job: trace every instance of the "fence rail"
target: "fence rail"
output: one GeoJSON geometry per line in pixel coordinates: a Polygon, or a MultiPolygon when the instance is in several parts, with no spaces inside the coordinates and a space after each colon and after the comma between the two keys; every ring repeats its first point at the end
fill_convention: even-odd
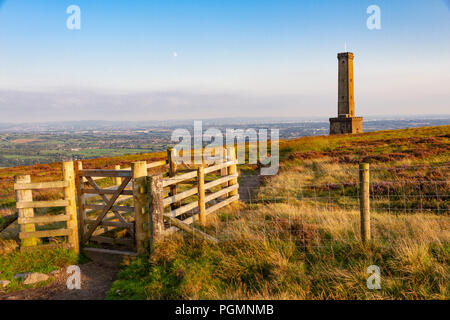
{"type": "Polygon", "coordinates": [[[109,244],[129,244],[141,254],[154,242],[175,230],[188,230],[198,236],[203,233],[191,226],[197,220],[205,226],[207,215],[224,206],[238,200],[237,167],[236,153],[233,147],[229,150],[224,150],[220,160],[206,161],[202,164],[192,166],[176,162],[177,150],[169,149],[167,153],[167,160],[156,161],[151,163],[139,162],[132,163],[130,167],[122,168],[118,165],[111,169],[83,168],[82,162],[64,162],[63,167],[63,177],[62,181],[31,182],[29,176],[17,177],[14,186],[20,231],[19,236],[23,250],[41,247],[54,247],[55,243],[44,243],[48,241],[53,241],[58,237],[65,237],[68,243],[60,243],[60,247],[72,247],[78,252],[80,243],[86,246],[90,241],[109,244]],[[48,200],[44,198],[33,200],[33,190],[41,191],[45,189],[62,189],[63,198],[48,200]],[[148,170],[166,167],[166,175],[150,175],[148,170]],[[124,229],[129,238],[115,238],[124,229]],[[216,171],[221,175],[217,179],[216,171]]]}
{"type": "Polygon", "coordinates": [[[29,175],[19,176],[15,178],[14,188],[16,192],[18,215],[18,223],[20,227],[19,237],[21,240],[21,250],[27,250],[59,246],[67,248],[68,246],[79,253],[78,224],[75,196],[75,178],[73,162],[64,162],[62,167],[63,175],[63,180],[59,181],[32,183],[29,175]],[[48,201],[34,201],[32,190],[51,189],[54,188],[63,188],[64,194],[64,199],[48,201]],[[57,215],[45,215],[35,216],[34,209],[41,208],[51,208],[54,207],[64,207],[65,213],[57,215]],[[51,224],[64,222],[67,226],[57,229],[36,231],[36,224],[51,224]],[[67,243],[53,244],[40,244],[42,238],[52,238],[55,237],[67,237],[67,243]]]}
{"type": "MultiPolygon", "coordinates": [[[[51,248],[57,246],[71,248],[78,251],[79,241],[86,246],[90,241],[108,245],[125,245],[132,248],[128,252],[144,253],[151,249],[154,243],[163,237],[180,230],[201,238],[216,241],[213,237],[209,236],[192,226],[195,222],[205,226],[208,215],[238,200],[239,190],[236,154],[233,147],[224,151],[225,156],[221,163],[213,162],[190,166],[175,162],[176,150],[168,149],[167,159],[150,163],[136,162],[126,169],[116,165],[114,169],[83,169],[81,162],[77,163],[75,173],[71,162],[63,162],[63,179],[59,181],[41,182],[32,182],[29,176],[17,176],[14,185],[20,230],[21,251],[35,248],[51,248]],[[46,189],[63,189],[62,199],[41,201],[33,200],[33,192],[46,189]],[[165,167],[164,174],[149,174],[149,169],[165,167]],[[61,208],[54,215],[44,212],[43,208],[61,208]],[[50,243],[62,236],[66,242],[50,243]]],[[[384,168],[362,165],[351,170],[351,180],[340,183],[304,184],[289,188],[277,187],[270,199],[271,185],[264,185],[265,195],[256,199],[249,198],[247,202],[285,202],[290,199],[299,200],[320,209],[359,209],[361,241],[367,242],[372,239],[371,212],[380,211],[391,213],[435,212],[439,214],[450,213],[448,188],[450,183],[446,174],[431,176],[424,175],[417,178],[415,169],[449,168],[449,166],[429,166],[397,168],[384,168]],[[391,177],[383,172],[394,171],[398,175],[391,177]]]]}
{"type": "MultiPolygon", "coordinates": [[[[193,227],[194,222],[204,226],[208,215],[238,200],[239,190],[236,154],[234,147],[224,151],[225,156],[221,163],[211,162],[188,167],[175,161],[177,154],[175,149],[168,149],[167,159],[151,163],[137,162],[126,168],[116,166],[112,169],[84,169],[81,162],[77,163],[75,173],[72,162],[63,163],[63,179],[59,181],[41,182],[32,182],[29,176],[18,176],[13,186],[17,196],[18,222],[20,226],[19,236],[23,250],[38,247],[52,247],[54,238],[65,237],[67,243],[58,244],[78,250],[79,238],[84,246],[92,242],[109,245],[125,245],[141,254],[151,249],[154,243],[163,237],[179,230],[216,242],[214,238],[193,227]],[[62,189],[64,194],[60,199],[41,201],[33,200],[33,190],[62,189]],[[164,174],[149,174],[148,169],[164,167],[164,174]],[[60,208],[54,215],[44,212],[43,208],[60,208]]],[[[274,191],[274,199],[258,198],[255,202],[287,201],[285,199],[305,200],[308,205],[312,204],[319,208],[352,208],[360,210],[360,232],[362,241],[367,242],[371,240],[371,213],[378,209],[391,213],[423,211],[429,210],[445,214],[449,212],[448,180],[445,172],[431,177],[424,174],[417,179],[414,167],[400,168],[378,168],[364,164],[350,169],[352,178],[342,183],[302,184],[295,185],[289,189],[278,186],[274,191]],[[397,172],[398,176],[386,175],[383,170],[397,172]]],[[[264,185],[265,191],[270,190],[271,185],[264,185]]],[[[417,167],[428,170],[431,166],[417,167]]]]}
{"type": "Polygon", "coordinates": [[[84,169],[81,161],[76,162],[75,171],[73,162],[63,162],[63,181],[31,182],[29,176],[17,177],[14,186],[17,195],[16,207],[19,211],[18,220],[20,227],[19,237],[24,251],[33,248],[55,248],[55,243],[41,243],[41,239],[51,241],[57,237],[67,237],[67,243],[59,243],[61,247],[74,249],[78,252],[80,243],[87,246],[90,241],[110,245],[127,245],[140,254],[146,252],[155,241],[175,230],[190,230],[198,236],[204,234],[190,225],[198,220],[204,225],[206,215],[238,199],[237,195],[232,193],[238,189],[235,151],[221,163],[216,162],[199,166],[196,170],[181,173],[175,160],[176,150],[168,149],[168,159],[150,163],[136,162],[127,168],[122,168],[118,165],[111,169],[84,169]],[[63,199],[40,201],[33,200],[32,190],[63,189],[63,199]],[[168,165],[167,178],[160,175],[149,175],[148,170],[162,167],[168,165]],[[44,213],[44,208],[60,208],[64,213],[53,214],[44,213]],[[220,170],[221,177],[211,182],[212,174],[220,170]],[[210,191],[220,185],[224,188],[210,191]],[[123,229],[126,233],[116,237],[123,229]],[[35,210],[39,210],[39,214],[35,214],[35,210]],[[223,201],[218,202],[221,196],[223,201]]]}
{"type": "MultiPolygon", "coordinates": [[[[153,225],[152,235],[162,235],[172,233],[178,229],[188,232],[194,236],[206,239],[211,240],[211,236],[205,236],[204,233],[189,225],[198,220],[203,227],[206,223],[206,216],[221,208],[238,200],[240,196],[236,193],[239,187],[237,180],[238,176],[236,155],[234,147],[224,150],[225,158],[224,163],[214,164],[210,166],[204,165],[200,165],[197,170],[177,175],[176,174],[176,164],[172,161],[172,157],[177,154],[172,150],[169,150],[168,154],[172,169],[169,173],[169,178],[154,177],[160,184],[152,182],[151,198],[153,203],[152,219],[153,225]],[[207,175],[220,170],[223,176],[207,183],[205,183],[207,175]],[[178,187],[182,184],[186,184],[189,180],[190,182],[187,190],[180,192],[178,187]],[[206,194],[211,188],[222,186],[220,190],[206,194]],[[217,200],[221,197],[226,197],[218,203],[210,203],[217,200]],[[166,196],[163,188],[169,188],[166,196]],[[183,200],[188,203],[181,204],[183,200]],[[164,223],[166,220],[167,226],[164,223]]],[[[152,241],[157,241],[158,237],[153,236],[152,241]]]]}

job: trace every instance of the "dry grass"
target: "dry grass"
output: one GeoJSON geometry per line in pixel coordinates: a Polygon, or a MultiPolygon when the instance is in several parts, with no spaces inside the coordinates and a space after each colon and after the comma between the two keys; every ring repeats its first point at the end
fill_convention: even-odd
{"type": "MultiPolygon", "coordinates": [[[[426,162],[412,164],[406,160],[371,165],[370,174],[370,190],[372,201],[372,209],[377,212],[406,213],[435,213],[444,215],[450,213],[448,191],[450,187],[449,171],[450,165],[450,154],[440,155],[441,162],[436,163],[434,158],[426,162]]],[[[349,210],[353,208],[358,208],[359,182],[359,172],[358,165],[352,164],[342,164],[334,162],[333,158],[325,157],[326,158],[304,160],[300,162],[287,160],[283,163],[277,176],[269,177],[259,190],[255,201],[267,201],[308,200],[315,205],[328,208],[349,210]]]]}
{"type": "MultiPolygon", "coordinates": [[[[128,262],[109,294],[109,299],[449,299],[450,219],[448,205],[448,182],[435,186],[435,181],[448,181],[450,126],[375,132],[366,134],[304,138],[280,142],[282,160],[279,174],[266,180],[259,190],[253,205],[234,205],[210,217],[205,231],[222,240],[219,246],[197,241],[178,234],[158,244],[151,258],[139,258],[128,262]],[[378,197],[373,201],[372,226],[373,242],[361,244],[359,235],[358,188],[358,163],[362,161],[370,161],[371,167],[372,195],[378,197]],[[371,265],[378,265],[381,269],[381,290],[368,290],[366,268],[371,265]],[[418,191],[421,197],[405,199],[418,191]]],[[[58,164],[28,167],[0,170],[0,202],[9,207],[14,205],[12,183],[14,174],[32,173],[34,181],[53,179],[60,174],[58,164]]],[[[89,160],[85,162],[86,167],[105,168],[143,158],[157,160],[163,155],[152,154],[117,158],[89,160]]],[[[50,192],[35,195],[43,200],[53,196],[50,192]]]]}
{"type": "Polygon", "coordinates": [[[207,231],[223,241],[217,246],[176,236],[161,243],[150,260],[138,259],[129,265],[110,291],[109,298],[186,299],[450,299],[448,269],[448,259],[450,247],[450,218],[425,214],[394,216],[386,213],[373,215],[373,242],[362,245],[359,238],[359,213],[355,211],[321,211],[302,203],[297,202],[293,204],[239,205],[222,211],[220,215],[210,217],[207,231]],[[382,289],[373,291],[366,288],[366,269],[371,265],[379,265],[382,273],[382,289]]]}
{"type": "Polygon", "coordinates": [[[223,241],[218,246],[176,235],[159,244],[150,259],[140,258],[129,263],[111,289],[109,299],[440,299],[449,299],[450,218],[448,214],[448,183],[437,185],[435,181],[447,181],[450,155],[448,146],[450,125],[439,127],[377,132],[365,134],[322,137],[308,137],[280,143],[282,159],[279,175],[267,178],[258,191],[254,204],[235,205],[209,217],[205,231],[223,241]],[[358,164],[361,160],[371,162],[372,223],[372,242],[364,244],[360,242],[358,198],[358,164]],[[381,290],[368,290],[366,283],[368,277],[367,268],[377,264],[381,270],[381,290]]]}

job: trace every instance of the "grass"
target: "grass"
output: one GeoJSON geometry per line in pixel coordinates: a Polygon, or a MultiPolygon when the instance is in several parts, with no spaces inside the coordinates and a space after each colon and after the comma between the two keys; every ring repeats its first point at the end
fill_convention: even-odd
{"type": "MultiPolygon", "coordinates": [[[[448,169],[450,162],[450,126],[373,132],[368,134],[310,137],[280,142],[281,161],[279,174],[265,179],[256,196],[257,204],[236,204],[208,217],[208,224],[203,230],[223,240],[217,246],[177,234],[158,243],[152,256],[127,260],[119,277],[109,292],[108,299],[450,299],[449,282],[450,233],[448,169]],[[359,238],[358,187],[358,162],[370,161],[373,200],[372,227],[373,241],[363,245],[359,238]],[[367,268],[371,265],[378,265],[381,270],[381,290],[370,290],[366,288],[367,268]],[[435,181],[445,181],[437,187],[435,181]],[[415,195],[410,199],[405,199],[405,195],[415,195]]],[[[54,180],[60,173],[59,163],[0,170],[0,200],[13,206],[12,183],[14,174],[32,173],[33,181],[54,180]]],[[[64,259],[35,256],[37,266],[19,252],[8,257],[0,256],[0,269],[9,264],[24,268],[40,266],[45,269],[64,259]]],[[[137,160],[160,160],[164,154],[148,154],[84,161],[85,167],[110,168],[116,164],[125,165],[137,160]]],[[[252,166],[243,166],[240,173],[251,174],[256,169],[252,166]]],[[[36,194],[40,200],[56,196],[50,193],[36,194]]]]}
{"type": "Polygon", "coordinates": [[[218,245],[197,241],[177,235],[159,244],[151,258],[138,258],[127,265],[109,292],[108,299],[449,299],[448,260],[450,249],[450,219],[426,215],[409,215],[398,217],[387,214],[375,214],[374,242],[364,245],[358,240],[358,211],[319,211],[301,204],[271,204],[251,206],[237,206],[222,211],[220,215],[210,218],[207,229],[210,234],[216,234],[223,241],[218,245]],[[378,265],[381,269],[382,289],[373,291],[366,288],[367,268],[371,265],[378,265]]]}
{"type": "MultiPolygon", "coordinates": [[[[0,293],[17,291],[26,288],[34,287],[37,285],[29,285],[27,286],[23,284],[23,279],[13,279],[14,275],[21,273],[36,272],[47,274],[53,271],[69,265],[74,265],[80,262],[80,259],[78,255],[71,251],[60,249],[56,249],[52,250],[40,250],[29,252],[13,251],[12,253],[0,255],[0,280],[8,280],[12,283],[5,289],[0,288],[0,293]]],[[[0,247],[4,247],[12,243],[6,244],[5,241],[0,240],[0,247]]],[[[51,280],[37,284],[40,286],[46,286],[51,280]]]]}
{"type": "MultiPolygon", "coordinates": [[[[128,261],[108,294],[108,299],[446,299],[450,298],[449,264],[450,250],[450,220],[448,208],[448,182],[435,186],[435,181],[448,181],[450,126],[375,132],[367,134],[301,138],[280,143],[282,159],[278,175],[266,178],[256,195],[256,204],[242,204],[231,206],[208,218],[208,226],[203,230],[223,240],[217,246],[178,234],[157,245],[152,256],[128,261]],[[361,244],[359,232],[358,189],[358,163],[364,161],[371,162],[372,196],[372,242],[361,244]],[[369,290],[366,285],[367,267],[377,264],[381,270],[381,290],[369,290]],[[416,198],[405,201],[406,194],[416,198]]],[[[244,173],[249,174],[253,168],[245,166],[244,173]]]]}

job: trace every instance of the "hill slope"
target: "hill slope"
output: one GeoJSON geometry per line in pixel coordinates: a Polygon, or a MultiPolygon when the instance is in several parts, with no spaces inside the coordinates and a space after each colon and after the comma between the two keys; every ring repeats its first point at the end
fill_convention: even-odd
{"type": "MultiPolygon", "coordinates": [[[[357,135],[308,137],[280,142],[281,163],[278,175],[262,179],[262,184],[240,183],[250,189],[245,200],[208,217],[208,226],[203,230],[221,239],[219,246],[197,241],[178,233],[158,245],[151,258],[139,258],[128,262],[109,293],[109,299],[273,299],[409,299],[413,298],[436,299],[450,299],[448,268],[450,249],[449,187],[448,182],[450,126],[434,127],[375,132],[357,135]],[[358,182],[358,163],[364,161],[371,162],[372,226],[373,242],[362,246],[359,237],[358,182]],[[366,285],[367,269],[371,265],[379,265],[383,281],[381,290],[369,290],[366,285]]],[[[59,164],[0,169],[0,187],[4,209],[14,205],[12,183],[14,174],[31,174],[34,181],[52,180],[60,174],[59,164]]],[[[163,153],[85,160],[84,166],[90,168],[110,168],[117,164],[125,165],[137,160],[158,160],[164,157],[163,153]]],[[[255,174],[255,166],[241,165],[241,176],[255,174]]],[[[53,194],[39,194],[40,199],[52,198],[53,194]]]]}
{"type": "MultiPolygon", "coordinates": [[[[218,237],[222,242],[218,245],[196,241],[178,234],[159,244],[151,258],[140,258],[128,263],[111,289],[109,299],[405,299],[450,299],[448,268],[450,253],[449,185],[448,180],[450,126],[439,127],[378,132],[351,136],[307,137],[281,143],[281,166],[278,176],[266,177],[250,201],[233,205],[210,217],[205,231],[218,237]],[[364,161],[371,162],[372,226],[373,241],[365,245],[361,244],[359,235],[358,184],[358,163],[364,161]],[[367,289],[367,267],[377,265],[381,270],[381,290],[367,289]]],[[[253,168],[243,165],[241,172],[250,173],[253,168]]]]}

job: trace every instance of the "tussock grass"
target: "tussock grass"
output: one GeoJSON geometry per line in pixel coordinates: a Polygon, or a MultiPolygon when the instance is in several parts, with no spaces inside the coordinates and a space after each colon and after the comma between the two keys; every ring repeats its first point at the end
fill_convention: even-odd
{"type": "MultiPolygon", "coordinates": [[[[234,205],[210,216],[205,231],[219,238],[222,242],[217,245],[199,241],[177,234],[157,244],[152,256],[128,260],[108,295],[108,299],[449,299],[450,219],[448,209],[448,182],[436,186],[435,181],[447,181],[450,164],[450,126],[372,132],[367,134],[308,137],[280,142],[281,165],[278,176],[267,178],[256,194],[256,204],[242,204],[234,205]],[[359,237],[358,184],[358,162],[371,162],[371,190],[373,197],[372,230],[373,242],[362,244],[359,237]],[[369,290],[366,285],[367,269],[371,264],[381,267],[381,290],[369,290]],[[404,196],[418,193],[420,197],[406,201],[404,196]]],[[[72,261],[74,257],[48,251],[41,255],[17,253],[0,256],[0,277],[10,278],[14,273],[32,271],[45,272],[72,261]]],[[[60,176],[60,163],[4,169],[0,170],[0,205],[5,208],[14,207],[13,178],[15,174],[31,174],[34,181],[48,181],[60,176]]],[[[86,168],[111,168],[115,163],[124,165],[136,160],[158,160],[165,156],[161,153],[89,160],[84,162],[86,168]]],[[[55,197],[54,193],[49,192],[36,195],[42,200],[55,197]]],[[[251,173],[255,168],[251,166],[240,166],[243,173],[251,173]]]]}
{"type": "Polygon", "coordinates": [[[450,248],[450,218],[422,214],[398,216],[374,213],[373,242],[363,245],[359,238],[359,213],[355,211],[322,211],[301,203],[235,206],[210,219],[206,230],[223,241],[218,246],[177,235],[159,244],[150,259],[140,258],[129,263],[109,292],[109,299],[139,298],[144,299],[446,299],[450,298],[448,260],[450,248]],[[378,265],[381,269],[382,290],[367,290],[366,281],[369,275],[365,272],[370,265],[378,265]]]}
{"type": "Polygon", "coordinates": [[[448,213],[448,182],[436,186],[435,181],[448,181],[450,126],[374,132],[367,134],[301,138],[280,143],[281,163],[278,175],[267,178],[259,189],[252,204],[236,204],[208,217],[208,226],[203,230],[220,239],[218,246],[178,234],[159,243],[150,258],[139,258],[128,262],[109,292],[108,299],[450,299],[449,267],[450,247],[450,217],[448,213]],[[372,200],[372,242],[364,244],[360,242],[358,198],[358,164],[362,161],[371,162],[372,200]],[[381,290],[368,290],[366,283],[368,277],[367,268],[377,264],[381,270],[381,290]],[[405,195],[421,195],[406,201],[405,195]]]}

